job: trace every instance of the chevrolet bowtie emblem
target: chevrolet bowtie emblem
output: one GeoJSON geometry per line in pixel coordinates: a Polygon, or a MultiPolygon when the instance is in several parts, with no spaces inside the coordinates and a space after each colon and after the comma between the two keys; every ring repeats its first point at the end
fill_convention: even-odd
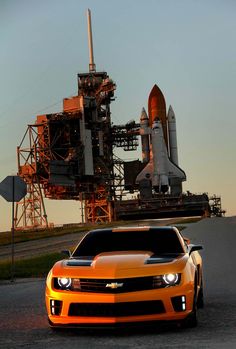
{"type": "Polygon", "coordinates": [[[106,283],[106,288],[116,289],[123,286],[123,283],[108,283],[107,285],[106,283]]]}

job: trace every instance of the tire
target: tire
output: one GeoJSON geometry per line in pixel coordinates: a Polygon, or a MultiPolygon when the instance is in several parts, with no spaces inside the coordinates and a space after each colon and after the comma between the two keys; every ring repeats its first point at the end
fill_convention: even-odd
{"type": "Polygon", "coordinates": [[[201,287],[199,291],[197,302],[197,308],[200,309],[204,308],[204,297],[203,286],[203,282],[201,282],[201,287]]]}
{"type": "Polygon", "coordinates": [[[185,328],[194,328],[198,325],[197,314],[197,309],[196,309],[194,310],[193,310],[191,314],[189,314],[187,318],[182,321],[184,321],[183,326],[185,328]]]}

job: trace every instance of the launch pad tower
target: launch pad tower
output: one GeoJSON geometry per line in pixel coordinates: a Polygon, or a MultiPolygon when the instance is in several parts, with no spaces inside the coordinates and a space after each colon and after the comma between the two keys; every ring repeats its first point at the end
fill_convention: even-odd
{"type": "Polygon", "coordinates": [[[182,181],[186,180],[185,173],[178,167],[177,148],[176,140],[172,136],[176,130],[170,122],[168,127],[165,111],[164,96],[156,85],[149,96],[149,115],[146,119],[141,117],[140,123],[130,122],[125,125],[113,125],[111,121],[110,105],[114,98],[115,84],[106,72],[97,72],[94,61],[90,10],[88,10],[89,72],[78,74],[78,95],[63,100],[63,111],[58,113],[38,115],[35,124],[29,125],[17,151],[18,163],[18,173],[27,183],[28,192],[26,197],[23,201],[18,203],[15,218],[15,227],[19,229],[48,227],[48,221],[42,197],[57,200],[77,200],[81,202],[84,210],[85,223],[110,222],[117,219],[143,218],[156,217],[163,215],[178,215],[209,214],[209,201],[206,195],[196,196],[182,195],[182,181]],[[142,161],[126,162],[116,157],[113,149],[120,147],[127,151],[137,150],[140,136],[142,144],[143,156],[142,161]],[[131,200],[128,194],[136,192],[136,198],[131,200]],[[160,95],[154,95],[158,88],[160,95]]]}
{"type": "Polygon", "coordinates": [[[112,221],[114,215],[112,205],[114,198],[114,182],[113,145],[111,137],[111,125],[110,104],[114,97],[115,83],[111,80],[106,72],[96,72],[93,54],[91,19],[90,10],[88,10],[88,32],[90,53],[89,72],[78,74],[78,95],[63,100],[63,109],[61,113],[38,115],[35,124],[29,126],[17,151],[18,159],[18,172],[28,185],[28,194],[25,201],[17,204],[23,209],[21,215],[16,215],[15,221],[17,227],[23,224],[28,226],[43,225],[47,226],[46,213],[43,208],[42,191],[46,198],[61,200],[78,200],[83,201],[85,212],[86,222],[112,221]],[[28,219],[35,210],[35,201],[30,193],[35,186],[37,190],[37,201],[44,220],[28,219]]]}

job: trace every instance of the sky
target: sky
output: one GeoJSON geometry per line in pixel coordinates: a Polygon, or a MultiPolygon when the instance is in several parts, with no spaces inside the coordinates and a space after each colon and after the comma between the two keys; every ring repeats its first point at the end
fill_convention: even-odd
{"type": "MultiPolygon", "coordinates": [[[[124,124],[131,120],[139,121],[142,106],[147,109],[148,96],[154,84],[158,85],[165,96],[167,107],[171,104],[176,114],[179,158],[179,165],[186,172],[187,180],[184,184],[184,192],[215,194],[221,196],[223,208],[227,211],[227,216],[236,215],[235,199],[236,195],[236,163],[235,159],[236,143],[236,0],[60,0],[0,0],[0,41],[1,45],[0,72],[0,182],[6,177],[17,173],[16,149],[22,139],[28,124],[34,124],[37,114],[61,112],[63,99],[77,94],[77,72],[88,72],[89,55],[88,50],[86,9],[91,8],[95,60],[97,71],[107,71],[109,76],[117,83],[116,98],[111,107],[113,124],[124,124]]],[[[80,221],[80,206],[78,202],[45,200],[49,221],[58,224],[80,221]]],[[[11,205],[0,196],[0,232],[9,229],[11,225],[11,205]]],[[[142,157],[139,153],[130,153],[125,157],[130,158],[142,157]]]]}

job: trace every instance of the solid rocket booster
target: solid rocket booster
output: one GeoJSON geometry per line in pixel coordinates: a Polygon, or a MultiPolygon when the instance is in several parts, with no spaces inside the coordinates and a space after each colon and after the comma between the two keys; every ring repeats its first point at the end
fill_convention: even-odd
{"type": "Polygon", "coordinates": [[[170,105],[167,116],[168,122],[169,140],[169,144],[170,158],[173,163],[177,165],[178,165],[178,154],[177,141],[176,122],[175,114],[171,106],[172,105],[170,105]]]}
{"type": "Polygon", "coordinates": [[[141,113],[140,122],[140,130],[142,149],[142,162],[144,163],[148,163],[150,159],[150,152],[149,133],[150,135],[149,128],[149,120],[146,112],[144,108],[143,108],[141,113]]]}

